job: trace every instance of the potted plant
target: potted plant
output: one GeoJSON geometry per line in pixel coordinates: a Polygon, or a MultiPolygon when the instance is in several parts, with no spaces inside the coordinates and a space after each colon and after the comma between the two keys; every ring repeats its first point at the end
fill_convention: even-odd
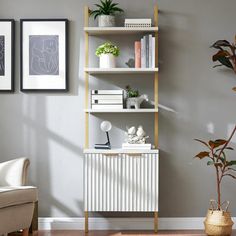
{"type": "Polygon", "coordinates": [[[129,85],[127,86],[126,87],[126,95],[127,93],[126,107],[127,109],[131,109],[133,107],[136,109],[140,109],[140,106],[143,101],[148,101],[148,96],[144,94],[140,96],[138,90],[133,90],[129,85]]]}
{"type": "Polygon", "coordinates": [[[101,0],[100,2],[100,6],[99,4],[95,4],[98,8],[98,9],[90,11],[90,16],[94,16],[94,18],[95,20],[98,16],[98,26],[101,27],[114,27],[115,25],[115,14],[123,12],[123,9],[117,7],[118,3],[113,3],[113,0],[101,0]]]}
{"type": "Polygon", "coordinates": [[[230,212],[228,212],[228,205],[224,211],[223,206],[225,202],[222,203],[221,196],[222,196],[221,192],[221,188],[222,180],[227,177],[231,178],[236,179],[236,160],[227,160],[226,150],[233,150],[233,148],[229,146],[231,140],[236,130],[236,125],[234,129],[228,140],[221,139],[213,140],[206,142],[198,139],[194,139],[199,142],[206,147],[206,150],[202,151],[195,156],[201,160],[208,158],[207,165],[215,168],[216,177],[217,197],[217,203],[215,208],[213,205],[214,200],[211,200],[211,209],[208,210],[207,216],[204,222],[205,226],[205,230],[207,235],[231,235],[233,222],[231,218],[230,212]]]}
{"type": "Polygon", "coordinates": [[[120,53],[120,51],[118,47],[109,42],[106,42],[98,47],[95,54],[99,57],[100,61],[99,66],[100,64],[100,68],[115,68],[116,66],[116,57],[118,57],[120,53]]]}

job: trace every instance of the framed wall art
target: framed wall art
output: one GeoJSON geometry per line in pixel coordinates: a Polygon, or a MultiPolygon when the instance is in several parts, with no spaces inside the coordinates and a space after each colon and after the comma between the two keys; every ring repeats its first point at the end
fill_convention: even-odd
{"type": "Polygon", "coordinates": [[[68,80],[67,76],[68,72],[67,59],[68,50],[67,46],[68,42],[68,19],[22,19],[21,22],[21,91],[68,91],[68,80]]]}
{"type": "Polygon", "coordinates": [[[0,92],[10,92],[14,91],[14,20],[10,19],[0,19],[0,92]]]}

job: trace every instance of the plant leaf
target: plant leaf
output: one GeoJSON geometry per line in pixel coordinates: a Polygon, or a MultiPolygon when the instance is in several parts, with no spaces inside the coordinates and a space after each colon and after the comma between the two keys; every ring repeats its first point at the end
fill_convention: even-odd
{"type": "Polygon", "coordinates": [[[236,165],[236,160],[231,161],[227,162],[226,166],[231,166],[236,165]]]}
{"type": "Polygon", "coordinates": [[[212,161],[208,161],[207,163],[208,167],[210,165],[214,165],[214,162],[212,161]]]}
{"type": "Polygon", "coordinates": [[[209,157],[209,152],[203,151],[205,152],[201,152],[199,153],[194,157],[196,157],[200,159],[202,159],[206,157],[209,157]]]}
{"type": "Polygon", "coordinates": [[[233,88],[231,89],[236,92],[236,87],[235,87],[233,88]]]}
{"type": "Polygon", "coordinates": [[[221,47],[231,47],[230,41],[229,43],[227,40],[219,40],[217,41],[211,46],[212,48],[221,49],[221,47]]]}
{"type": "Polygon", "coordinates": [[[231,57],[232,56],[228,51],[224,50],[222,50],[218,51],[215,55],[214,54],[212,58],[213,62],[217,61],[222,57],[231,57]]]}

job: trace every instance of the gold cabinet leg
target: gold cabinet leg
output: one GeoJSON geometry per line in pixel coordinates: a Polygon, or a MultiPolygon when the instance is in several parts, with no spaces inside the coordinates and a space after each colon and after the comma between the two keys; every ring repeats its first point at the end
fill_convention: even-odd
{"type": "Polygon", "coordinates": [[[158,231],[158,212],[154,212],[154,232],[157,233],[158,231]]]}
{"type": "Polygon", "coordinates": [[[29,229],[24,229],[22,235],[23,236],[29,236],[29,229]]]}
{"type": "Polygon", "coordinates": [[[84,212],[85,218],[85,233],[88,233],[88,229],[89,231],[88,226],[89,228],[88,221],[88,212],[86,212],[88,211],[84,212]]]}

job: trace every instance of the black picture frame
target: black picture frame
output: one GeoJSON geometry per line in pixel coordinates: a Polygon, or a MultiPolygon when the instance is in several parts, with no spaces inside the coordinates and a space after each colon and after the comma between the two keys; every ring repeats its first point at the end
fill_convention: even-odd
{"type": "MultiPolygon", "coordinates": [[[[2,88],[2,85],[0,81],[0,93],[11,93],[15,91],[15,85],[14,81],[15,75],[15,20],[13,19],[0,19],[0,26],[2,22],[3,23],[9,22],[10,24],[9,31],[10,29],[11,39],[9,40],[11,45],[10,44],[11,51],[10,56],[11,54],[10,63],[10,74],[9,78],[7,78],[10,82],[10,86],[6,86],[9,88],[2,88]]],[[[0,35],[2,34],[1,29],[1,25],[0,28],[0,35]]],[[[5,56],[5,55],[4,55],[4,59],[5,63],[6,63],[5,56]]],[[[4,49],[4,53],[5,54],[6,50],[5,52],[6,49],[4,49]]],[[[4,65],[7,66],[6,64],[4,65]]]]}
{"type": "Polygon", "coordinates": [[[48,19],[21,19],[20,22],[20,90],[23,92],[68,92],[69,90],[68,67],[68,39],[69,35],[68,32],[69,20],[64,18],[48,19]],[[24,57],[23,53],[24,49],[23,42],[24,44],[24,23],[28,22],[36,23],[40,22],[44,23],[49,22],[64,22],[64,27],[65,27],[64,31],[65,43],[64,47],[65,51],[64,53],[65,57],[64,60],[65,66],[64,70],[65,70],[64,74],[65,76],[64,81],[65,79],[65,84],[64,88],[36,88],[38,87],[32,88],[25,88],[24,83],[24,70],[23,66],[25,62],[24,61],[24,57]]]}

